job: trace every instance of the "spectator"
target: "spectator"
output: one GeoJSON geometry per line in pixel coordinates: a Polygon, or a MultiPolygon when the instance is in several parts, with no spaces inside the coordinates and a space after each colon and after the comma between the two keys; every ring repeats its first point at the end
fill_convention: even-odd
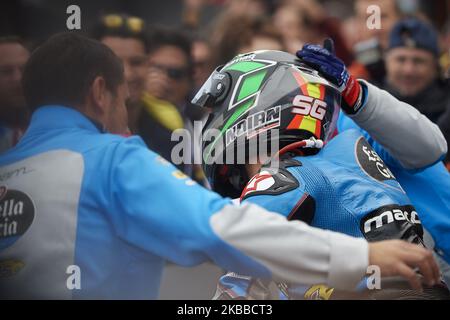
{"type": "Polygon", "coordinates": [[[193,72],[194,88],[199,89],[207,79],[211,73],[214,68],[212,64],[212,51],[211,47],[206,38],[197,37],[192,44],[192,51],[191,53],[193,61],[193,72]]]}
{"type": "Polygon", "coordinates": [[[434,122],[437,122],[442,115],[450,106],[450,90],[449,84],[441,80],[438,61],[439,53],[437,33],[432,26],[417,19],[410,18],[399,22],[394,27],[390,35],[389,45],[386,55],[386,89],[400,99],[412,105],[434,122]]]}
{"type": "MultiPolygon", "coordinates": [[[[207,79],[213,70],[215,66],[213,64],[212,48],[206,37],[195,35],[192,43],[191,52],[193,67],[193,89],[191,92],[188,100],[191,101],[192,99],[207,79]]],[[[189,108],[187,108],[186,113],[188,117],[194,121],[201,121],[205,119],[206,113],[205,109],[194,105],[189,104],[189,108]]]]}
{"type": "MultiPolygon", "coordinates": [[[[127,106],[129,116],[128,125],[132,133],[140,135],[144,140],[149,148],[161,154],[166,160],[171,161],[171,150],[177,142],[171,142],[171,135],[174,130],[186,127],[190,129],[191,125],[184,112],[187,102],[187,96],[191,89],[191,67],[190,44],[187,38],[175,32],[163,30],[156,30],[152,36],[146,32],[144,21],[137,17],[132,17],[122,14],[110,14],[101,17],[100,22],[93,30],[93,36],[112,49],[115,54],[123,61],[126,80],[131,94],[127,106]]],[[[189,175],[193,175],[193,168],[191,164],[178,164],[178,168],[189,175]]]]}
{"type": "Polygon", "coordinates": [[[268,18],[255,18],[248,16],[242,16],[227,14],[223,14],[215,25],[211,35],[211,41],[213,48],[214,65],[217,66],[226,63],[238,54],[252,51],[265,49],[272,50],[284,50],[283,39],[281,35],[268,18]]]}
{"type": "Polygon", "coordinates": [[[403,16],[397,1],[389,0],[356,0],[354,3],[354,9],[355,15],[345,22],[346,37],[351,47],[355,46],[357,43],[373,39],[379,44],[382,49],[386,49],[389,41],[389,33],[396,22],[400,20],[403,16]],[[367,9],[371,6],[377,6],[380,10],[380,28],[368,28],[367,23],[370,16],[367,9]]]}
{"type": "Polygon", "coordinates": [[[324,37],[319,24],[325,19],[326,15],[322,7],[314,1],[284,1],[284,3],[277,8],[273,16],[273,20],[274,24],[281,33],[283,37],[283,42],[288,52],[295,54],[305,43],[321,43],[324,37]]]}
{"type": "Polygon", "coordinates": [[[137,133],[137,121],[140,111],[140,102],[145,86],[147,74],[148,62],[148,41],[144,21],[137,17],[133,17],[122,14],[109,14],[101,17],[98,23],[93,29],[92,36],[106,45],[121,59],[124,65],[125,72],[125,76],[128,86],[130,96],[127,105],[129,117],[129,128],[133,133],[137,133]]]}
{"type": "Polygon", "coordinates": [[[350,48],[352,48],[357,61],[364,66],[364,70],[355,73],[355,76],[362,77],[380,86],[382,85],[385,74],[383,56],[383,51],[388,47],[389,33],[395,23],[404,16],[398,5],[397,1],[387,0],[356,0],[354,3],[355,16],[345,21],[343,31],[346,39],[350,48]],[[369,28],[367,24],[371,15],[366,10],[371,6],[375,6],[379,8],[380,18],[380,24],[379,28],[369,28]]]}
{"type": "Polygon", "coordinates": [[[450,82],[441,79],[439,69],[439,59],[438,36],[436,31],[428,24],[417,19],[410,18],[399,22],[394,27],[390,35],[389,47],[386,53],[386,89],[398,98],[412,105],[431,120],[439,125],[449,143],[450,139],[450,134],[448,121],[449,117],[443,114],[450,109],[450,82]]]}
{"type": "MultiPolygon", "coordinates": [[[[191,107],[188,98],[193,88],[193,65],[191,53],[191,43],[189,38],[182,32],[172,29],[161,29],[155,29],[150,39],[149,54],[149,67],[147,77],[146,91],[143,96],[142,101],[143,110],[138,121],[138,132],[149,148],[163,156],[166,160],[171,161],[171,153],[174,146],[180,142],[171,140],[172,133],[177,129],[185,128],[192,132],[192,121],[187,116],[187,109],[191,107]]],[[[190,176],[194,175],[192,163],[176,164],[179,169],[190,176]]]]}
{"type": "Polygon", "coordinates": [[[29,57],[29,52],[20,39],[16,37],[2,37],[0,40],[0,154],[15,145],[23,134],[28,124],[29,117],[22,89],[21,81],[23,69],[29,57]]]}
{"type": "Polygon", "coordinates": [[[284,0],[277,8],[274,14],[273,19],[274,24],[281,33],[284,46],[288,52],[295,54],[306,43],[322,43],[325,38],[333,38],[337,56],[354,71],[355,67],[351,66],[354,61],[354,57],[345,40],[342,34],[342,28],[340,20],[330,16],[321,3],[314,0],[284,0]]]}
{"type": "Polygon", "coordinates": [[[228,5],[227,10],[227,14],[235,16],[248,16],[253,18],[267,16],[270,12],[272,8],[272,1],[268,0],[229,0],[227,4],[228,5]]]}
{"type": "Polygon", "coordinates": [[[181,18],[182,27],[193,31],[202,29],[210,24],[220,12],[224,10],[224,5],[223,0],[183,0],[182,13],[182,20],[181,18]]]}

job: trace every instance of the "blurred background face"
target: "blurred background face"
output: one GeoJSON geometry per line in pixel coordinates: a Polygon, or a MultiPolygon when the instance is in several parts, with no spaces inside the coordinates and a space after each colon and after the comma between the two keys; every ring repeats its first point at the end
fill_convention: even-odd
{"type": "Polygon", "coordinates": [[[184,104],[191,88],[191,84],[189,74],[188,58],[183,50],[175,46],[169,45],[165,45],[152,52],[149,57],[149,66],[147,87],[149,92],[158,98],[169,101],[175,105],[180,106],[184,104]]]}
{"type": "Polygon", "coordinates": [[[145,88],[145,84],[147,73],[148,62],[144,44],[139,39],[106,36],[100,41],[106,45],[123,61],[125,73],[125,78],[128,85],[130,97],[130,102],[134,103],[138,102],[145,88]]]}
{"type": "Polygon", "coordinates": [[[250,44],[246,46],[240,48],[239,51],[241,53],[245,53],[253,51],[262,50],[277,50],[281,51],[284,50],[283,44],[275,39],[266,36],[260,35],[262,36],[254,36],[252,39],[250,44]]]}
{"type": "Polygon", "coordinates": [[[261,0],[229,0],[228,4],[229,6],[229,10],[230,14],[237,15],[243,15],[243,14],[255,17],[262,16],[267,14],[267,7],[265,1],[261,0]]]}
{"type": "Polygon", "coordinates": [[[389,33],[394,25],[401,17],[397,7],[394,0],[357,0],[355,3],[355,10],[356,18],[360,27],[359,32],[361,32],[361,39],[357,39],[360,41],[367,40],[373,37],[377,38],[382,48],[386,48],[388,44],[389,33]],[[380,15],[381,29],[368,29],[366,26],[366,22],[369,15],[367,12],[367,8],[372,5],[376,5],[380,7],[380,15]]]}
{"type": "Polygon", "coordinates": [[[210,75],[212,67],[211,54],[211,49],[207,43],[203,41],[194,41],[192,45],[192,56],[194,67],[193,74],[193,78],[194,84],[196,88],[200,88],[210,75]]]}
{"type": "Polygon", "coordinates": [[[309,11],[305,8],[298,3],[293,2],[279,7],[275,12],[273,16],[273,23],[282,36],[283,38],[283,45],[289,53],[294,53],[297,51],[306,43],[313,43],[322,41],[320,32],[314,24],[318,21],[314,20],[320,18],[313,15],[311,11],[309,11]],[[309,21],[306,21],[306,16],[308,17],[309,21]]]}
{"type": "Polygon", "coordinates": [[[301,24],[300,17],[296,14],[296,10],[291,6],[283,6],[278,9],[275,13],[273,17],[273,23],[286,39],[299,39],[301,35],[301,31],[300,28],[301,24]]]}
{"type": "Polygon", "coordinates": [[[23,69],[29,57],[29,53],[22,45],[15,43],[4,43],[0,45],[0,109],[5,112],[5,108],[14,109],[25,107],[25,100],[22,89],[21,82],[23,69]]]}
{"type": "Polygon", "coordinates": [[[437,62],[433,54],[425,50],[420,49],[399,47],[399,48],[390,49],[386,55],[386,63],[387,79],[388,83],[402,95],[405,96],[413,96],[420,92],[433,82],[437,76],[437,62]]]}

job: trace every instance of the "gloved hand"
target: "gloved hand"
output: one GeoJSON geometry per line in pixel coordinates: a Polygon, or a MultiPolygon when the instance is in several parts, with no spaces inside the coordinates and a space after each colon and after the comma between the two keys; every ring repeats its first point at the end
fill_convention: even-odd
{"type": "Polygon", "coordinates": [[[335,56],[334,49],[334,45],[332,39],[326,39],[324,42],[324,46],[309,44],[305,44],[302,49],[295,54],[305,63],[318,71],[327,79],[339,87],[343,100],[341,106],[344,111],[348,114],[355,114],[361,107],[363,103],[363,91],[360,85],[353,76],[349,74],[345,65],[340,59],[335,56]]]}

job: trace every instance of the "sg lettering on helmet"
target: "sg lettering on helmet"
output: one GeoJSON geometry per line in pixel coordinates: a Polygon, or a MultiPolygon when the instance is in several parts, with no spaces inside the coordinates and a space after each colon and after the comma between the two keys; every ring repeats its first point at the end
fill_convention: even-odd
{"type": "Polygon", "coordinates": [[[303,115],[309,115],[314,118],[322,121],[326,113],[327,106],[326,102],[309,96],[298,95],[293,99],[293,104],[292,113],[303,115]]]}

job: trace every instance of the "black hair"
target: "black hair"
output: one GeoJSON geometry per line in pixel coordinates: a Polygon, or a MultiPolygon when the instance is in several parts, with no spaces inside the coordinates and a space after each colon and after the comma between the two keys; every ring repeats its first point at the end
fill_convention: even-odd
{"type": "Polygon", "coordinates": [[[124,70],[121,60],[106,46],[95,40],[90,39],[73,32],[55,34],[33,52],[25,67],[22,82],[25,97],[29,108],[33,111],[37,108],[44,105],[57,104],[73,107],[84,103],[90,87],[96,76],[102,76],[105,80],[107,89],[115,95],[118,86],[124,82],[124,70]]]}
{"type": "Polygon", "coordinates": [[[25,49],[29,50],[28,46],[23,39],[18,36],[13,35],[9,35],[7,36],[0,36],[0,44],[18,44],[25,48],[25,49]]]}
{"type": "Polygon", "coordinates": [[[190,75],[193,65],[191,50],[192,41],[190,37],[185,33],[179,30],[171,28],[164,28],[160,27],[154,29],[150,35],[149,42],[149,55],[156,51],[162,47],[167,46],[173,46],[179,48],[185,55],[187,59],[189,73],[190,75]]]}

